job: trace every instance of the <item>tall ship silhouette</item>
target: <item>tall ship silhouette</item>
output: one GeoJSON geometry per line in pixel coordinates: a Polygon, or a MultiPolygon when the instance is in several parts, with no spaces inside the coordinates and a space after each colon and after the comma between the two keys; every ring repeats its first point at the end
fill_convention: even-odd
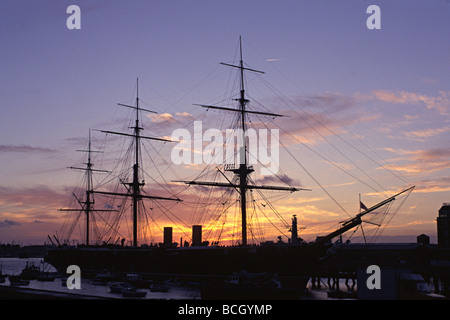
{"type": "MultiPolygon", "coordinates": [[[[230,297],[237,297],[237,293],[265,294],[265,289],[271,289],[267,297],[277,297],[303,290],[317,266],[326,256],[332,241],[348,231],[361,225],[370,214],[390,206],[398,198],[409,195],[415,186],[411,186],[372,206],[362,206],[361,211],[341,223],[337,229],[309,243],[300,237],[297,217],[293,214],[290,225],[269,201],[263,192],[300,193],[310,191],[304,187],[256,184],[251,176],[255,170],[249,159],[249,147],[245,138],[249,122],[255,115],[258,119],[283,117],[283,115],[263,110],[255,110],[248,107],[250,101],[246,95],[245,78],[246,72],[262,74],[263,72],[246,66],[243,61],[242,44],[239,40],[239,64],[220,63],[225,67],[238,70],[239,92],[235,99],[237,108],[203,104],[199,106],[208,110],[215,110],[235,120],[235,125],[243,135],[243,144],[236,152],[240,163],[212,165],[218,178],[213,181],[205,181],[201,175],[194,179],[181,179],[171,182],[180,185],[212,190],[221,190],[223,195],[238,200],[228,201],[221,197],[222,207],[236,207],[240,218],[233,228],[240,229],[240,239],[234,243],[225,245],[220,240],[211,242],[202,240],[202,225],[181,225],[185,236],[179,243],[173,242],[173,227],[164,227],[164,240],[160,243],[145,244],[140,235],[146,224],[157,223],[152,219],[142,220],[142,211],[166,208],[164,204],[170,203],[172,210],[163,214],[175,223],[178,218],[173,212],[184,206],[183,194],[160,194],[170,189],[157,190],[157,195],[149,193],[145,186],[144,157],[152,155],[142,151],[143,141],[152,141],[156,144],[172,144],[174,140],[143,135],[142,116],[156,112],[141,106],[139,95],[139,81],[136,87],[135,105],[118,104],[122,107],[133,110],[134,118],[129,132],[106,130],[97,131],[131,142],[126,150],[126,156],[118,157],[120,161],[127,159],[132,160],[124,168],[128,169],[129,175],[120,174],[114,175],[102,169],[95,168],[92,162],[92,155],[101,151],[91,149],[91,132],[87,150],[79,150],[88,154],[85,167],[72,167],[72,169],[84,171],[83,199],[74,193],[75,202],[78,207],[60,209],[76,216],[76,223],[83,215],[85,219],[85,244],[69,245],[55,235],[49,238],[56,246],[45,255],[45,261],[64,273],[69,265],[78,265],[83,275],[107,270],[117,274],[138,273],[147,278],[163,280],[176,278],[200,283],[204,289],[205,298],[218,297],[231,287],[230,277],[240,277],[230,297]],[[252,229],[248,226],[249,216],[253,214],[254,201],[253,193],[258,193],[267,200],[263,207],[269,207],[282,219],[285,230],[290,233],[287,240],[254,242],[250,243],[249,238],[253,238],[252,229]],[[126,215],[131,216],[132,239],[130,244],[115,229],[119,227],[115,219],[126,215]],[[95,220],[108,226],[109,236],[100,243],[92,237],[95,220]],[[107,183],[95,186],[93,174],[105,174],[109,179],[118,181],[115,188],[106,189],[107,183]],[[97,208],[94,198],[111,199],[111,204],[97,208]],[[278,280],[276,288],[267,285],[269,278],[278,280]],[[188,226],[192,228],[192,236],[189,242],[188,226]],[[153,203],[164,203],[160,208],[153,203]],[[112,218],[98,218],[103,215],[112,218]]],[[[71,224],[69,234],[75,229],[71,224]]]]}

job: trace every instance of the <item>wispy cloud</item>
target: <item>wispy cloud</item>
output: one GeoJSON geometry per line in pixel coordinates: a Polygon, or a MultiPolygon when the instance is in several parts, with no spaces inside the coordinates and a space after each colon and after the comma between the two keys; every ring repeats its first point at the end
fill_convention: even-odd
{"type": "Polygon", "coordinates": [[[171,122],[175,122],[175,120],[173,116],[169,113],[164,113],[160,114],[152,114],[148,115],[148,116],[153,123],[171,122]]]}
{"type": "Polygon", "coordinates": [[[183,127],[194,119],[192,115],[186,112],[178,112],[174,114],[169,113],[153,114],[148,114],[147,117],[150,121],[149,128],[157,130],[164,130],[164,131],[177,129],[175,128],[179,127],[183,127]]]}
{"type": "Polygon", "coordinates": [[[441,128],[433,128],[421,130],[417,130],[408,132],[403,132],[405,136],[411,139],[418,141],[423,141],[430,138],[433,138],[443,133],[448,132],[450,131],[450,127],[445,127],[441,128]]]}
{"type": "Polygon", "coordinates": [[[441,115],[448,115],[450,107],[450,91],[439,91],[439,96],[431,96],[415,92],[399,91],[380,90],[376,90],[372,92],[374,97],[382,101],[387,102],[401,104],[413,104],[424,105],[428,109],[434,109],[438,111],[441,115]]]}
{"type": "Polygon", "coordinates": [[[257,184],[261,184],[278,183],[276,184],[284,183],[290,185],[294,185],[297,187],[301,187],[302,185],[300,181],[296,179],[294,179],[286,175],[277,176],[273,175],[266,175],[268,176],[264,176],[264,178],[256,180],[257,184]]]}
{"type": "Polygon", "coordinates": [[[280,134],[285,136],[287,141],[295,143],[316,144],[333,135],[346,133],[348,127],[358,124],[367,123],[378,120],[382,117],[381,113],[368,112],[362,109],[362,103],[369,99],[366,95],[358,93],[349,95],[337,92],[325,92],[308,96],[296,96],[289,98],[277,98],[268,102],[272,105],[287,105],[280,113],[289,117],[280,120],[276,122],[280,127],[280,134]]]}
{"type": "Polygon", "coordinates": [[[25,145],[0,145],[0,152],[19,153],[50,153],[57,152],[56,150],[48,148],[36,147],[25,145]]]}
{"type": "Polygon", "coordinates": [[[8,227],[20,225],[20,223],[15,221],[5,219],[2,221],[0,221],[0,228],[6,228],[8,227]]]}
{"type": "Polygon", "coordinates": [[[148,114],[147,117],[154,123],[175,122],[181,121],[184,119],[192,120],[193,119],[192,115],[186,112],[178,112],[174,114],[176,115],[175,116],[169,113],[153,114],[148,114]]]}
{"type": "Polygon", "coordinates": [[[360,102],[366,99],[365,95],[362,95],[358,93],[351,95],[346,95],[342,93],[338,92],[324,92],[322,93],[316,94],[308,96],[298,96],[291,99],[294,103],[296,105],[300,107],[310,107],[319,108],[325,111],[325,109],[328,113],[333,112],[341,111],[356,106],[360,102]]]}
{"type": "Polygon", "coordinates": [[[450,177],[443,177],[436,179],[432,180],[432,179],[421,180],[416,183],[417,185],[415,192],[422,193],[444,192],[446,192],[450,191],[450,177]]]}
{"type": "Polygon", "coordinates": [[[9,203],[25,203],[31,205],[35,205],[41,203],[58,203],[61,199],[62,194],[55,191],[46,186],[37,186],[33,187],[23,188],[8,187],[0,186],[0,200],[9,203]]]}
{"type": "Polygon", "coordinates": [[[448,149],[442,149],[440,148],[424,150],[409,150],[401,149],[385,148],[385,150],[394,153],[401,155],[414,155],[417,161],[427,161],[448,157],[450,157],[450,150],[448,149]]]}
{"type": "Polygon", "coordinates": [[[26,188],[17,188],[0,186],[0,218],[17,221],[29,221],[53,219],[57,217],[56,210],[61,206],[63,202],[67,201],[68,196],[65,194],[57,192],[45,186],[38,186],[26,188]]]}
{"type": "Polygon", "coordinates": [[[436,84],[440,82],[440,80],[435,78],[431,78],[425,77],[426,78],[422,78],[421,81],[427,84],[432,85],[436,84]]]}
{"type": "Polygon", "coordinates": [[[426,172],[430,173],[436,171],[448,169],[450,168],[450,149],[437,148],[425,150],[411,150],[399,149],[385,148],[385,150],[403,157],[395,160],[400,160],[403,162],[407,161],[409,163],[400,165],[395,164],[391,164],[389,167],[390,169],[407,173],[421,173],[426,172]]]}

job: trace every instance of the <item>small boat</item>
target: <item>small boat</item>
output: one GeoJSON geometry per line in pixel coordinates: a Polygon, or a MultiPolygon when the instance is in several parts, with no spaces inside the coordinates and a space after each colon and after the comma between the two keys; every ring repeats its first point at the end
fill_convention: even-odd
{"type": "Polygon", "coordinates": [[[39,267],[33,264],[29,265],[28,262],[25,267],[22,271],[20,277],[24,280],[36,280],[41,273],[41,271],[39,267]]]}
{"type": "Polygon", "coordinates": [[[124,277],[124,281],[129,284],[138,288],[144,289],[148,289],[152,282],[151,280],[144,279],[142,275],[137,273],[129,273],[124,277]]]}
{"type": "Polygon", "coordinates": [[[21,276],[17,276],[9,275],[9,281],[11,286],[28,286],[30,282],[29,280],[25,279],[24,280],[21,276]]]}
{"type": "Polygon", "coordinates": [[[96,274],[94,279],[91,282],[91,284],[96,285],[106,285],[111,281],[117,280],[117,276],[113,273],[109,271],[104,271],[106,272],[101,272],[96,274]]]}
{"type": "Polygon", "coordinates": [[[111,282],[107,284],[109,288],[111,293],[123,293],[123,290],[126,289],[135,289],[135,287],[125,282],[111,282]]]}
{"type": "Polygon", "coordinates": [[[168,292],[169,288],[168,286],[158,283],[154,283],[150,285],[150,291],[153,292],[168,292]]]}
{"type": "Polygon", "coordinates": [[[28,280],[49,281],[53,281],[56,277],[56,273],[53,272],[43,271],[37,266],[33,264],[29,264],[27,263],[25,267],[21,272],[20,277],[23,280],[28,280]]]}
{"type": "Polygon", "coordinates": [[[107,284],[109,288],[111,293],[121,293],[123,297],[145,297],[147,293],[146,291],[140,291],[139,289],[138,291],[136,287],[126,282],[111,282],[107,284]]]}
{"type": "Polygon", "coordinates": [[[147,293],[146,291],[139,291],[135,289],[137,288],[123,288],[122,291],[122,296],[125,297],[134,297],[138,298],[145,297],[147,293]]]}

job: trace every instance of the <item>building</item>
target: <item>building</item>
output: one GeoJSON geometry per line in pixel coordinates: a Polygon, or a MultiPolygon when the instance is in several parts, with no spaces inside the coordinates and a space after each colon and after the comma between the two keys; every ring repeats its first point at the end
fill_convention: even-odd
{"type": "Polygon", "coordinates": [[[437,229],[438,245],[442,247],[450,247],[450,203],[443,203],[442,207],[439,210],[439,214],[437,218],[437,229]]]}

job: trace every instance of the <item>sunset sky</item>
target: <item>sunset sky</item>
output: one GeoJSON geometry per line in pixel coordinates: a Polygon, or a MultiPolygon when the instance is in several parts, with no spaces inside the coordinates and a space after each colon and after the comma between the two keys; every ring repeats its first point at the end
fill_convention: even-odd
{"type": "MultiPolygon", "coordinates": [[[[203,129],[216,128],[224,131],[232,125],[234,115],[223,111],[207,110],[193,104],[205,104],[234,107],[230,94],[238,94],[237,71],[218,63],[238,64],[238,42],[241,35],[245,62],[249,68],[261,70],[266,74],[247,73],[245,81],[251,109],[283,114],[290,117],[276,118],[254,116],[248,124],[254,128],[280,129],[280,176],[291,185],[312,189],[289,194],[268,193],[278,211],[289,224],[293,213],[298,216],[301,236],[308,242],[338,227],[338,223],[359,212],[359,195],[368,207],[412,185],[417,186],[383,231],[378,241],[415,241],[415,236],[425,233],[436,243],[436,216],[442,203],[450,201],[450,2],[443,0],[378,1],[348,0],[328,1],[276,0],[217,1],[195,0],[108,0],[41,1],[0,0],[0,243],[42,244],[64,224],[67,214],[57,210],[68,205],[83,172],[70,170],[68,166],[83,166],[85,155],[75,150],[86,149],[89,129],[125,131],[135,123],[123,121],[133,114],[116,103],[134,104],[136,96],[136,79],[139,78],[139,94],[143,107],[157,111],[158,115],[143,115],[141,119],[147,136],[170,137],[174,129],[183,128],[193,132],[193,120],[203,120],[203,129]],[[65,24],[70,15],[65,10],[73,3],[81,8],[81,29],[69,30],[65,24]],[[365,12],[372,3],[381,9],[381,29],[368,29],[366,22],[371,15],[365,12]]],[[[170,181],[196,178],[205,167],[200,165],[174,165],[170,157],[173,143],[146,142],[142,157],[152,154],[159,170],[144,169],[154,174],[155,181],[145,178],[152,195],[181,197],[183,203],[167,204],[171,211],[180,213],[185,233],[174,230],[174,238],[185,237],[191,224],[208,224],[211,216],[203,215],[195,201],[208,192],[185,187],[170,181]],[[165,187],[156,191],[157,183],[165,187]]],[[[114,146],[125,142],[92,130],[93,149],[105,151],[93,157],[97,169],[114,169],[112,158],[119,157],[114,146]]],[[[256,170],[252,181],[273,185],[285,185],[272,176],[259,176],[256,170]]],[[[155,215],[162,218],[161,227],[172,223],[150,203],[155,215]]],[[[162,232],[155,230],[154,241],[162,241],[162,232]]],[[[266,207],[265,201],[256,198],[255,206],[266,207]]],[[[212,173],[198,178],[204,181],[212,177],[212,173]]],[[[265,240],[276,239],[276,231],[265,240]]],[[[261,221],[261,229],[271,228],[261,221]]],[[[236,219],[230,214],[227,224],[236,219]]]]}

